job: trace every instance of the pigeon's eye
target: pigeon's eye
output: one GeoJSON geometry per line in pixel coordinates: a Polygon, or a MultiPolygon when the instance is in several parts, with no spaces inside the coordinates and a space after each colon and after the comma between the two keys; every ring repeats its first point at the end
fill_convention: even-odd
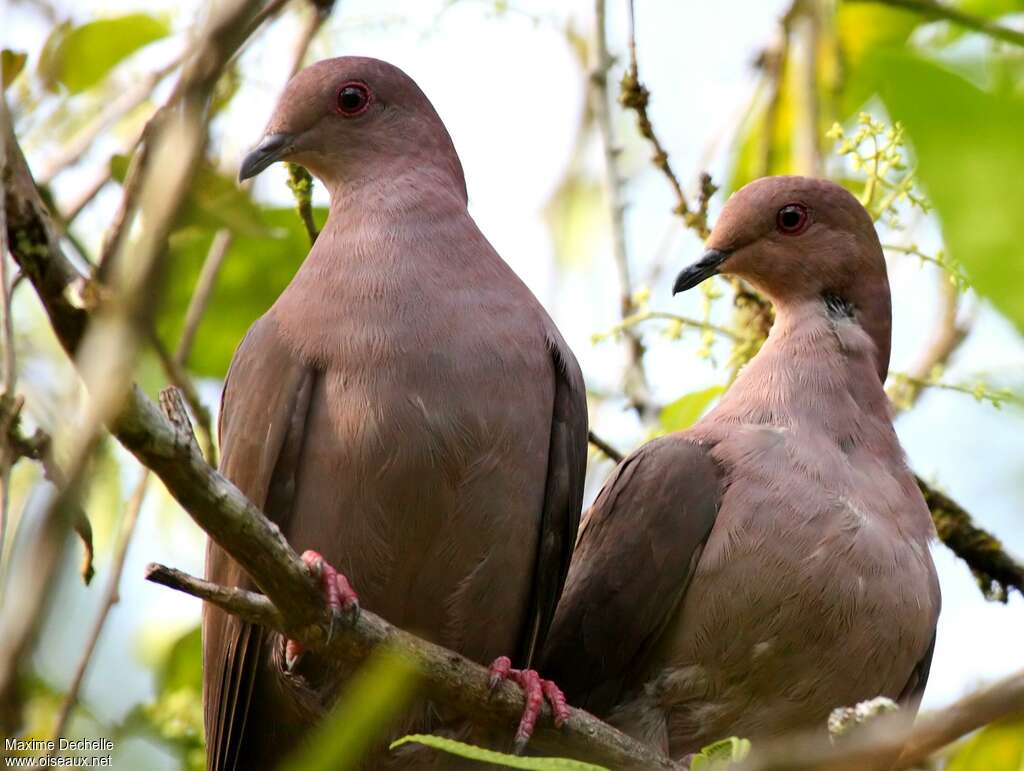
{"type": "Polygon", "coordinates": [[[337,91],[337,112],[346,117],[355,117],[366,111],[370,104],[372,97],[369,89],[363,82],[351,81],[342,85],[337,91]]]}
{"type": "Polygon", "coordinates": [[[777,212],[776,222],[778,230],[784,234],[789,235],[797,235],[803,232],[809,224],[810,219],[807,207],[801,204],[793,203],[783,207],[777,212]]]}

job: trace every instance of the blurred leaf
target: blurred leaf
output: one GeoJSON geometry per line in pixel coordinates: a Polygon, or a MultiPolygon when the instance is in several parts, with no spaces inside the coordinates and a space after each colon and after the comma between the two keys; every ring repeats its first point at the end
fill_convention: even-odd
{"type": "Polygon", "coordinates": [[[877,57],[876,69],[885,73],[881,94],[892,116],[905,124],[919,163],[918,174],[941,221],[944,238],[953,259],[965,265],[972,285],[1024,332],[1024,298],[1019,291],[1024,282],[1024,241],[1020,234],[1020,216],[1024,209],[1024,156],[1020,151],[1021,133],[1024,122],[1024,100],[989,94],[943,68],[905,53],[888,52],[877,57]]]}
{"type": "Polygon", "coordinates": [[[416,672],[410,661],[389,650],[383,648],[373,655],[351,680],[330,714],[312,733],[311,738],[281,766],[281,771],[342,771],[360,768],[363,759],[376,743],[380,741],[394,720],[405,709],[415,692],[416,672]]]}
{"type": "Polygon", "coordinates": [[[881,74],[864,64],[878,51],[903,47],[916,27],[925,21],[924,17],[913,12],[871,3],[841,3],[837,10],[836,27],[847,73],[836,120],[842,122],[863,108],[864,104],[877,89],[877,77],[881,74]]]}
{"type": "Polygon", "coordinates": [[[1019,718],[1015,720],[1003,721],[988,725],[955,749],[945,767],[945,771],[1022,771],[1024,767],[1024,719],[1019,718]]]}
{"type": "MultiPolygon", "coordinates": [[[[213,230],[225,227],[230,229],[237,235],[264,237],[271,235],[271,230],[262,219],[261,209],[245,191],[241,189],[233,178],[223,174],[208,162],[204,162],[199,168],[177,222],[178,230],[191,226],[213,230]]],[[[112,178],[120,184],[124,183],[130,168],[131,157],[121,154],[113,154],[109,162],[112,178]]]]}
{"type": "MultiPolygon", "coordinates": [[[[240,235],[234,239],[223,264],[207,310],[199,327],[188,368],[198,375],[223,378],[235,349],[252,323],[270,307],[287,285],[309,251],[309,241],[303,226],[292,207],[256,209],[261,228],[265,229],[266,235],[240,235]]],[[[174,234],[170,240],[171,266],[167,276],[162,307],[157,326],[159,336],[172,351],[181,332],[186,310],[215,231],[209,227],[189,227],[174,234]]],[[[326,215],[324,209],[313,212],[321,223],[326,215]]]]}
{"type": "Polygon", "coordinates": [[[209,111],[211,115],[217,115],[228,105],[237,93],[242,83],[242,78],[237,61],[226,69],[216,83],[212,94],[209,111]]]}
{"type": "Polygon", "coordinates": [[[738,128],[733,149],[732,168],[726,186],[726,192],[734,192],[763,174],[767,138],[763,130],[767,112],[765,89],[761,88],[755,98],[751,107],[738,128]]]}
{"type": "Polygon", "coordinates": [[[913,12],[876,3],[841,3],[837,10],[837,28],[842,49],[849,65],[858,66],[871,54],[878,49],[902,46],[907,40],[913,30],[925,20],[921,15],[913,12]]]}
{"type": "Polygon", "coordinates": [[[224,175],[208,163],[204,163],[198,170],[178,222],[180,227],[191,226],[215,229],[226,227],[232,230],[236,236],[267,237],[271,235],[271,230],[262,220],[260,208],[247,193],[240,188],[234,178],[224,175]]]}
{"type": "Polygon", "coordinates": [[[109,165],[112,179],[122,185],[126,178],[131,159],[130,156],[122,154],[113,154],[109,161],[109,165]]]}
{"type": "Polygon", "coordinates": [[[538,757],[525,757],[492,751],[440,736],[417,734],[403,737],[390,745],[392,749],[411,743],[419,743],[462,758],[495,764],[504,767],[537,771],[609,771],[607,768],[566,758],[538,757]]]}
{"type": "Polygon", "coordinates": [[[170,647],[165,657],[158,667],[156,673],[158,691],[165,692],[185,687],[196,688],[201,681],[202,665],[201,627],[197,625],[193,629],[181,635],[170,647]]]}
{"type": "Polygon", "coordinates": [[[58,83],[62,84],[72,93],[79,93],[99,83],[115,65],[137,50],[171,33],[169,23],[148,14],[136,13],[93,21],[77,27],[65,22],[54,28],[44,45],[37,70],[48,90],[55,90],[58,83]]]}
{"type": "Polygon", "coordinates": [[[705,389],[687,394],[679,398],[662,408],[659,418],[662,428],[667,432],[679,431],[689,427],[699,419],[711,402],[725,390],[724,386],[717,385],[705,389]]]}
{"type": "Polygon", "coordinates": [[[703,771],[726,767],[730,764],[744,760],[750,754],[751,744],[749,740],[736,737],[729,737],[706,746],[697,754],[693,758],[691,762],[691,771],[703,771]]]}
{"type": "Polygon", "coordinates": [[[556,257],[560,265],[576,268],[587,266],[603,236],[604,192],[600,183],[580,173],[570,172],[549,200],[544,212],[545,219],[554,244],[556,257]]]}
{"type": "Polygon", "coordinates": [[[154,667],[157,693],[153,702],[133,711],[126,721],[136,732],[151,732],[169,745],[181,755],[185,766],[190,771],[201,771],[205,766],[205,745],[203,733],[201,628],[197,625],[174,639],[154,667]]]}
{"type": "Polygon", "coordinates": [[[27,60],[27,54],[23,52],[19,52],[4,48],[0,54],[2,65],[2,87],[5,89],[18,75],[22,71],[27,60]]]}
{"type": "Polygon", "coordinates": [[[794,95],[802,85],[799,81],[799,74],[788,63],[789,57],[784,55],[781,62],[775,64],[779,69],[777,81],[768,78],[761,86],[738,132],[734,150],[733,167],[726,187],[729,192],[737,190],[755,179],[766,175],[792,173],[792,141],[795,122],[795,102],[794,95]]]}

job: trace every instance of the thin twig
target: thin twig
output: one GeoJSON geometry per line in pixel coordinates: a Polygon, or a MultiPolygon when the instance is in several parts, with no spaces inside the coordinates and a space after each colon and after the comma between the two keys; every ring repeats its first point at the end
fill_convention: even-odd
{"type": "Polygon", "coordinates": [[[179,354],[171,354],[153,330],[149,337],[149,343],[156,354],[169,381],[182,391],[191,411],[198,423],[204,455],[210,463],[216,463],[216,456],[212,420],[209,409],[204,405],[191,379],[179,360],[179,354]]]}
{"type": "Polygon", "coordinates": [[[915,12],[933,20],[944,20],[981,33],[996,39],[1019,46],[1024,46],[1024,33],[971,14],[962,11],[950,5],[941,4],[932,0],[846,0],[846,2],[870,2],[904,9],[915,12]]]}
{"type": "Polygon", "coordinates": [[[610,330],[610,334],[623,333],[634,326],[649,320],[660,320],[669,321],[687,327],[704,331],[709,331],[735,342],[740,342],[746,340],[744,336],[732,330],[713,323],[692,318],[669,312],[648,310],[643,310],[624,319],[610,330]]]}
{"type": "Polygon", "coordinates": [[[948,275],[943,272],[938,276],[941,307],[940,315],[933,338],[918,362],[905,377],[896,379],[890,389],[890,397],[896,410],[905,412],[916,404],[923,390],[930,382],[936,370],[944,368],[951,357],[967,337],[971,328],[971,320],[961,323],[958,318],[960,294],[948,275]]]}
{"type": "MultiPolygon", "coordinates": [[[[633,293],[625,228],[624,180],[619,165],[620,152],[612,123],[608,92],[608,76],[613,63],[607,44],[605,0],[595,0],[595,19],[596,63],[590,77],[590,91],[593,114],[601,134],[609,200],[613,255],[619,279],[620,297],[620,317],[625,320],[636,312],[633,293]]],[[[657,413],[651,404],[649,388],[643,361],[645,349],[639,335],[633,329],[626,329],[625,335],[629,363],[624,378],[624,390],[633,407],[645,422],[653,420],[657,413]]]]}
{"type": "Polygon", "coordinates": [[[273,629],[282,629],[285,624],[284,619],[275,606],[264,595],[234,587],[220,586],[195,577],[176,569],[157,563],[150,563],[145,569],[145,580],[200,598],[246,621],[273,629]]]}
{"type": "Polygon", "coordinates": [[[66,208],[62,214],[62,219],[66,227],[69,227],[82,211],[112,179],[112,171],[109,165],[101,169],[92,180],[66,208]]]}
{"type": "Polygon", "coordinates": [[[616,464],[621,462],[625,456],[606,441],[590,430],[588,433],[588,442],[616,464]]]}
{"type": "Polygon", "coordinates": [[[313,214],[312,200],[313,178],[305,168],[296,163],[287,163],[288,179],[288,186],[292,193],[296,203],[296,209],[305,229],[311,246],[315,244],[319,233],[313,214]]]}
{"type": "MultiPolygon", "coordinates": [[[[4,432],[0,439],[12,467],[22,457],[38,462],[42,467],[44,478],[59,490],[68,484],[64,473],[53,457],[52,441],[49,435],[41,429],[37,429],[31,437],[24,437],[20,430],[20,415],[24,402],[24,397],[20,395],[12,399],[5,396],[0,396],[0,428],[4,432]]],[[[83,555],[80,570],[84,584],[89,585],[94,574],[93,561],[94,554],[91,525],[84,511],[77,506],[72,518],[72,527],[80,538],[83,546],[83,555]]]]}
{"type": "Polygon", "coordinates": [[[301,69],[313,40],[333,10],[335,0],[321,0],[321,2],[314,2],[310,1],[311,8],[295,43],[294,54],[288,76],[288,81],[301,69]]]}
{"type": "Polygon", "coordinates": [[[203,264],[187,309],[182,331],[174,360],[179,366],[185,366],[194,343],[196,333],[212,295],[220,269],[233,241],[233,235],[228,229],[220,229],[215,235],[203,264]]]}
{"type": "Polygon", "coordinates": [[[629,64],[620,83],[620,103],[625,107],[634,111],[637,116],[637,126],[642,136],[650,142],[654,149],[652,162],[664,175],[671,186],[677,202],[673,212],[681,217],[685,225],[695,231],[703,241],[710,235],[707,219],[706,204],[703,211],[691,208],[677,176],[672,169],[667,151],[655,132],[648,113],[650,93],[639,77],[635,29],[635,15],[634,0],[629,0],[628,5],[629,33],[629,64]]]}
{"type": "MultiPolygon", "coordinates": [[[[108,583],[90,634],[83,649],[79,662],[58,713],[51,737],[56,740],[62,737],[69,717],[77,701],[80,690],[99,639],[111,610],[119,600],[119,586],[125,563],[128,549],[135,531],[139,513],[143,504],[149,480],[149,470],[145,469],[135,489],[127,502],[117,543],[112,554],[108,583]]],[[[58,742],[48,756],[56,756],[59,746],[58,742]]]]}

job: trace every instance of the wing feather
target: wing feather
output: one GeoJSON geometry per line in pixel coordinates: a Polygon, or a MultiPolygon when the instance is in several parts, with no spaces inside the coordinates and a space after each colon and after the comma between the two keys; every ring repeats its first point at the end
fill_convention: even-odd
{"type": "Polygon", "coordinates": [[[542,661],[541,671],[564,688],[570,702],[600,715],[618,702],[647,652],[652,648],[684,595],[705,542],[716,519],[721,495],[719,468],[703,448],[675,434],[649,442],[619,464],[587,514],[542,661]]]}
{"type": "MultiPolygon", "coordinates": [[[[254,324],[235,352],[225,385],[219,423],[222,472],[278,525],[284,528],[291,511],[310,402],[318,373],[300,364],[281,343],[274,323],[264,317],[254,324]]],[[[208,750],[208,771],[234,771],[245,767],[242,756],[257,674],[265,662],[266,632],[208,605],[203,613],[204,676],[204,705],[208,750]]],[[[212,540],[207,549],[207,579],[220,584],[252,588],[252,582],[241,568],[212,540]]]]}

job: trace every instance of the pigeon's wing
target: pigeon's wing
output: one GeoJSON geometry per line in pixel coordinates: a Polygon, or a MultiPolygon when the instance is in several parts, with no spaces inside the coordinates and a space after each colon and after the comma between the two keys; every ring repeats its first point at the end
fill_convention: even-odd
{"type": "Polygon", "coordinates": [[[541,674],[556,680],[572,703],[601,715],[616,704],[683,597],[717,515],[720,499],[720,471],[707,451],[679,435],[666,436],[646,444],[619,464],[586,516],[563,593],[541,661],[541,674]]]}
{"type": "Polygon", "coordinates": [[[525,633],[520,656],[524,666],[530,666],[544,643],[568,572],[579,525],[586,473],[588,420],[585,385],[578,363],[558,333],[552,330],[546,337],[555,379],[545,492],[531,600],[531,623],[525,633]]]}
{"type": "MultiPolygon", "coordinates": [[[[316,373],[298,363],[282,344],[274,322],[264,317],[256,322],[236,350],[225,385],[219,421],[222,473],[282,528],[290,516],[299,461],[316,373]]],[[[209,771],[234,771],[245,766],[240,759],[258,667],[267,666],[266,631],[206,604],[203,617],[204,705],[209,771]]],[[[246,573],[212,540],[208,543],[206,577],[215,583],[236,586],[253,586],[246,573]]]]}
{"type": "Polygon", "coordinates": [[[936,636],[934,632],[925,654],[914,668],[908,681],[897,700],[902,708],[912,714],[917,712],[927,684],[936,640],[936,636]]]}

